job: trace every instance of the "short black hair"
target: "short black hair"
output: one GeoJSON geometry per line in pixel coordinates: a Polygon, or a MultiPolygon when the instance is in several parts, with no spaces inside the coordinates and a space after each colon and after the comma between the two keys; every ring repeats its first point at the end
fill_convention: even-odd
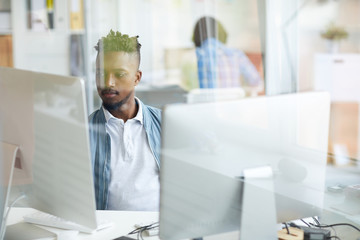
{"type": "Polygon", "coordinates": [[[203,41],[209,38],[213,38],[217,39],[223,43],[225,44],[227,40],[227,33],[224,28],[222,24],[219,21],[212,17],[208,16],[204,16],[199,19],[196,23],[194,28],[192,41],[193,41],[196,47],[200,47],[201,46],[203,41]]]}

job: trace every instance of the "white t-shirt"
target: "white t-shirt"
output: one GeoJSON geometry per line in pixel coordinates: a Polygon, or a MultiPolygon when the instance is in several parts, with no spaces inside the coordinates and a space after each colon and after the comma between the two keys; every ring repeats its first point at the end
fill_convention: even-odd
{"type": "Polygon", "coordinates": [[[160,193],[159,170],[155,159],[148,143],[146,132],[143,126],[143,117],[141,105],[140,103],[137,115],[132,119],[127,120],[125,124],[123,120],[116,118],[104,108],[103,109],[107,123],[106,124],[106,129],[111,139],[111,178],[109,186],[108,210],[146,211],[159,211],[159,197],[160,193]]]}

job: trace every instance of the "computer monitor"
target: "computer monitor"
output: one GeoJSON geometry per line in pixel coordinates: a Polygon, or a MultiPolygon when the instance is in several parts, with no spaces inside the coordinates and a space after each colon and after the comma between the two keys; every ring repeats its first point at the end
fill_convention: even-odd
{"type": "MultiPolygon", "coordinates": [[[[163,112],[161,164],[160,231],[160,239],[176,239],[193,238],[231,231],[240,230],[240,219],[242,212],[242,185],[238,178],[245,169],[267,166],[272,167],[277,223],[319,215],[323,204],[329,121],[330,99],[328,93],[310,92],[266,97],[247,98],[240,100],[208,103],[167,105],[163,112]]],[[[257,206],[261,210],[263,206],[257,206]]]]}
{"type": "Polygon", "coordinates": [[[21,171],[26,171],[20,176],[27,176],[26,182],[29,186],[26,191],[29,206],[73,222],[95,229],[97,226],[95,197],[94,193],[93,176],[89,147],[87,111],[85,97],[84,82],[81,78],[48,74],[9,68],[0,68],[0,141],[19,146],[21,171]]]}

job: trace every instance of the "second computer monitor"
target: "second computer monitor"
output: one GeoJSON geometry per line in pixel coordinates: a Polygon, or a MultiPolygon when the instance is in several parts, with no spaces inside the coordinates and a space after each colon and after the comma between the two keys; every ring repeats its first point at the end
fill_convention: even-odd
{"type": "Polygon", "coordinates": [[[328,138],[330,99],[327,93],[311,92],[276,96],[251,98],[241,100],[185,105],[187,104],[169,105],[163,111],[161,167],[160,237],[166,239],[179,239],[200,237],[239,229],[242,206],[242,182],[237,178],[243,174],[244,169],[266,166],[272,167],[277,222],[281,222],[318,215],[322,207],[323,200],[328,138]]]}

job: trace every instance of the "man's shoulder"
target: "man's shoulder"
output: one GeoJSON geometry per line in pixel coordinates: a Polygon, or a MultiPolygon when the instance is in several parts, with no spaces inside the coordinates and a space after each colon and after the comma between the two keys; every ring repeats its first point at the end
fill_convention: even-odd
{"type": "Polygon", "coordinates": [[[154,121],[159,123],[160,125],[161,123],[162,112],[161,109],[157,108],[147,105],[143,106],[147,109],[148,114],[147,114],[149,118],[150,118],[154,121]]]}
{"type": "Polygon", "coordinates": [[[148,109],[147,110],[151,112],[151,113],[160,114],[161,116],[161,109],[148,105],[144,104],[144,107],[148,109]]]}
{"type": "Polygon", "coordinates": [[[89,115],[88,118],[90,120],[96,118],[98,116],[99,112],[100,109],[98,109],[96,110],[89,115]]]}
{"type": "Polygon", "coordinates": [[[102,109],[101,108],[94,111],[94,112],[89,115],[88,120],[90,123],[93,122],[97,122],[103,120],[101,119],[105,119],[102,109]]]}
{"type": "Polygon", "coordinates": [[[137,99],[140,103],[142,105],[143,111],[145,111],[147,113],[156,114],[160,114],[161,116],[161,109],[148,105],[144,103],[138,98],[137,99]]]}
{"type": "Polygon", "coordinates": [[[140,101],[143,107],[143,113],[144,121],[147,122],[157,122],[159,125],[161,122],[161,120],[162,110],[158,108],[148,105],[147,105],[140,101]]]}

